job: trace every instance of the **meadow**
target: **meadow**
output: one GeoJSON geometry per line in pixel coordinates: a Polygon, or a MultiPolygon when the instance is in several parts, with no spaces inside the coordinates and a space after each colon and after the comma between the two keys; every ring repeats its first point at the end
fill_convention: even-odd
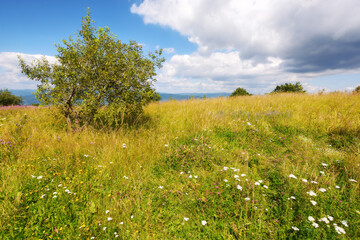
{"type": "Polygon", "coordinates": [[[0,239],[281,239],[360,239],[360,95],[345,93],[327,94],[277,94],[271,95],[161,102],[147,105],[144,116],[136,125],[115,130],[85,128],[81,131],[74,132],[68,131],[65,119],[50,107],[8,107],[0,110],[0,239]]]}

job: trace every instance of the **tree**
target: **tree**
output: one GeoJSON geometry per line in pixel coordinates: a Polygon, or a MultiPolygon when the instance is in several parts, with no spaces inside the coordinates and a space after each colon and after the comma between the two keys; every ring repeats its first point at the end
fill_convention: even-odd
{"type": "Polygon", "coordinates": [[[143,111],[143,106],[150,102],[156,93],[152,87],[156,74],[156,69],[161,67],[164,60],[161,56],[162,50],[156,51],[145,56],[142,50],[142,46],[134,41],[131,41],[127,44],[120,41],[110,32],[109,28],[97,28],[93,26],[94,21],[90,18],[90,9],[82,22],[82,28],[74,37],[70,36],[67,40],[63,39],[63,45],[56,44],[58,53],[56,57],[57,63],[51,64],[44,58],[28,65],[19,57],[22,72],[31,79],[40,82],[36,95],[41,104],[52,105],[60,109],[66,118],[70,127],[78,127],[84,124],[96,124],[100,122],[104,125],[118,126],[127,123],[133,122],[143,111]]]}
{"type": "Polygon", "coordinates": [[[276,88],[271,92],[274,93],[279,93],[292,92],[299,93],[303,93],[307,92],[305,91],[299,81],[294,84],[290,83],[286,83],[281,85],[276,86],[276,88]]]}
{"type": "Polygon", "coordinates": [[[230,97],[239,96],[250,96],[251,94],[247,92],[244,88],[239,87],[239,88],[236,89],[230,96],[230,97]]]}
{"type": "Polygon", "coordinates": [[[356,87],[353,91],[353,93],[358,94],[360,94],[360,85],[356,87]]]}
{"type": "Polygon", "coordinates": [[[23,100],[22,97],[13,95],[8,89],[3,89],[5,90],[0,90],[0,106],[18,105],[20,105],[21,104],[23,100]]]}

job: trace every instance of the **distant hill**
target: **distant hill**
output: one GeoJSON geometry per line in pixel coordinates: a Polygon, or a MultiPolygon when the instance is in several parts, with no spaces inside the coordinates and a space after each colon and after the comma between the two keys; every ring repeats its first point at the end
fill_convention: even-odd
{"type": "MultiPolygon", "coordinates": [[[[159,93],[161,97],[161,101],[167,101],[172,99],[177,100],[184,100],[192,98],[190,97],[199,98],[204,98],[205,95],[207,99],[208,98],[225,97],[230,95],[230,93],[227,93],[224,92],[220,93],[180,93],[176,94],[170,93],[159,93]]],[[[34,94],[36,90],[30,89],[12,89],[14,90],[9,89],[10,92],[17,96],[21,96],[23,99],[23,105],[29,105],[37,103],[39,103],[34,94]]]]}

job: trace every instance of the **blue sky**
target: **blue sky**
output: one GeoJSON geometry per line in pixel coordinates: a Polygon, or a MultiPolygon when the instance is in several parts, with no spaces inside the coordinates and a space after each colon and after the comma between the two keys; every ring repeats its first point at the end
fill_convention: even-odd
{"type": "Polygon", "coordinates": [[[315,92],[324,89],[329,91],[340,90],[350,90],[360,84],[360,19],[359,15],[360,5],[357,0],[345,0],[340,2],[333,0],[245,0],[241,1],[233,0],[111,0],[0,0],[0,88],[19,89],[36,88],[36,82],[29,80],[20,73],[16,56],[20,55],[29,62],[44,55],[51,60],[56,53],[55,43],[61,43],[62,39],[75,34],[81,27],[81,20],[89,7],[96,26],[101,27],[106,26],[124,42],[134,40],[144,45],[145,52],[159,48],[165,49],[166,63],[158,72],[158,80],[155,86],[158,91],[171,93],[188,92],[231,92],[238,87],[244,87],[250,92],[260,94],[271,91],[277,84],[300,81],[308,91],[315,92]]]}

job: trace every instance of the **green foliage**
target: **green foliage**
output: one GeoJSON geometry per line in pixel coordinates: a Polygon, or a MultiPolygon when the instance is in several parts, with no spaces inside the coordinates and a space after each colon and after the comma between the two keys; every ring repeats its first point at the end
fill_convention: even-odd
{"type": "Polygon", "coordinates": [[[358,94],[360,94],[360,85],[356,87],[353,91],[353,93],[358,94]]]}
{"type": "Polygon", "coordinates": [[[8,89],[3,89],[5,90],[0,90],[0,106],[20,105],[22,102],[22,97],[13,95],[8,89]]]}
{"type": "Polygon", "coordinates": [[[250,96],[251,94],[247,92],[244,88],[240,88],[241,87],[237,88],[230,96],[232,97],[237,96],[250,96]]]}
{"type": "Polygon", "coordinates": [[[28,66],[23,59],[19,58],[22,72],[31,79],[40,82],[36,94],[38,99],[42,104],[53,105],[60,108],[67,120],[69,127],[73,127],[75,122],[77,128],[85,124],[100,126],[116,126],[134,122],[143,111],[143,106],[157,97],[152,87],[156,73],[156,68],[160,68],[164,60],[161,56],[162,50],[144,56],[141,45],[132,40],[127,44],[120,41],[110,32],[109,28],[95,28],[89,12],[82,22],[82,28],[75,36],[63,41],[63,45],[57,44],[56,64],[51,64],[44,58],[28,66]]]}
{"type": "Polygon", "coordinates": [[[271,92],[274,93],[279,93],[290,92],[299,93],[303,93],[307,92],[303,89],[303,86],[299,83],[301,82],[297,82],[294,84],[290,83],[286,83],[281,85],[276,86],[276,88],[271,92]]]}

